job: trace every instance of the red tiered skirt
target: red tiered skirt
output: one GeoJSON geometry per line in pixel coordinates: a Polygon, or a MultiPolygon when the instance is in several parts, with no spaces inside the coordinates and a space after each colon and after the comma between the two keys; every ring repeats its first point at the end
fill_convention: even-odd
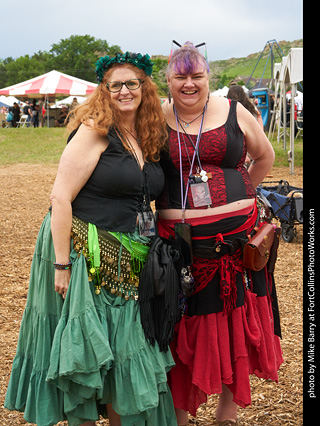
{"type": "MultiPolygon", "coordinates": [[[[250,285],[245,285],[245,270],[239,268],[239,255],[229,259],[228,269],[234,269],[236,274],[242,275],[244,286],[244,296],[242,305],[233,308],[228,314],[222,311],[201,315],[188,315],[188,310],[176,326],[174,339],[171,345],[171,349],[176,365],[169,373],[169,382],[175,407],[189,412],[195,417],[199,405],[206,402],[208,395],[222,392],[222,384],[227,385],[233,395],[233,401],[243,408],[251,404],[251,393],[249,377],[251,374],[278,382],[278,369],[283,361],[279,335],[275,335],[274,312],[277,317],[275,300],[276,296],[273,277],[269,272],[255,274],[248,271],[250,285]],[[254,290],[262,286],[266,287],[264,292],[254,290]],[[233,259],[235,266],[232,268],[233,259]]],[[[159,218],[158,226],[160,235],[167,238],[173,234],[173,222],[159,218]]],[[[196,295],[204,290],[203,279],[199,282],[199,269],[197,265],[202,260],[194,258],[195,266],[192,270],[196,285],[196,295]]],[[[215,264],[212,270],[221,275],[221,270],[217,265],[217,259],[206,259],[206,269],[215,264]]],[[[187,220],[194,226],[213,222],[211,218],[206,218],[187,220]]],[[[218,220],[236,217],[247,212],[230,213],[214,218],[218,220]]],[[[248,214],[248,231],[249,233],[253,224],[248,214]]],[[[251,217],[254,222],[256,211],[251,217]]],[[[230,233],[222,234],[223,239],[226,235],[230,233]]],[[[234,229],[234,234],[240,229],[234,229]]]]}

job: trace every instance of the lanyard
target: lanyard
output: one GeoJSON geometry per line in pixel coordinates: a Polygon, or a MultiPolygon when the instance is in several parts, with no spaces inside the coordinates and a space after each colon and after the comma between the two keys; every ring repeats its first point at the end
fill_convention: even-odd
{"type": "MultiPolygon", "coordinates": [[[[182,218],[181,220],[184,224],[185,220],[185,209],[187,198],[190,183],[190,179],[188,177],[188,180],[186,188],[185,196],[183,198],[183,182],[182,159],[182,153],[180,137],[179,130],[179,126],[177,113],[175,109],[174,108],[176,122],[178,142],[179,146],[179,151],[180,173],[180,180],[181,194],[182,214],[182,218]]],[[[203,122],[206,109],[206,105],[205,104],[204,110],[201,121],[199,130],[192,160],[189,175],[189,177],[192,173],[193,167],[196,155],[198,156],[198,152],[202,131],[203,122]]]]}

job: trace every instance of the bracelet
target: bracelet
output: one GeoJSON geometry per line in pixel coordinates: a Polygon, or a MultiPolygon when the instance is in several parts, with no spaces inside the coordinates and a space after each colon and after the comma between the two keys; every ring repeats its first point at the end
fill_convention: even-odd
{"type": "Polygon", "coordinates": [[[54,268],[57,270],[66,270],[71,269],[72,263],[70,260],[69,262],[65,264],[53,262],[54,268]]]}

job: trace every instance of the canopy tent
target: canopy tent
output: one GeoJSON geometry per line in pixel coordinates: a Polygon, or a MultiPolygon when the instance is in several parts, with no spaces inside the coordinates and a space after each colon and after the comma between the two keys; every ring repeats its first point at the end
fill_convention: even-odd
{"type": "MultiPolygon", "coordinates": [[[[286,147],[286,121],[285,119],[281,121],[281,116],[286,117],[286,88],[287,84],[291,84],[291,97],[290,120],[290,149],[289,153],[290,169],[290,174],[294,173],[294,107],[295,98],[297,93],[297,84],[303,80],[303,48],[292,48],[287,56],[283,57],[281,64],[275,64],[274,69],[275,83],[276,87],[275,92],[275,100],[273,120],[278,126],[278,143],[281,135],[281,129],[283,132],[283,136],[284,150],[286,147]],[[278,98],[278,91],[280,95],[278,98]]],[[[272,131],[272,126],[270,126],[270,130],[272,131]]]]}
{"type": "Polygon", "coordinates": [[[211,93],[211,94],[215,96],[226,97],[227,94],[229,89],[227,88],[229,87],[225,86],[222,88],[218,89],[215,91],[211,93]]]}
{"type": "Polygon", "coordinates": [[[81,104],[85,102],[86,101],[86,97],[82,96],[70,96],[59,101],[56,101],[54,105],[51,105],[50,109],[51,108],[57,108],[61,107],[65,105],[71,105],[74,99],[75,98],[76,98],[78,103],[81,104]]]}
{"type": "Polygon", "coordinates": [[[1,95],[0,98],[0,102],[7,105],[7,106],[12,107],[15,102],[21,106],[25,105],[25,103],[20,101],[16,98],[13,96],[7,96],[1,95]]]}
{"type": "MultiPolygon", "coordinates": [[[[0,95],[33,98],[45,98],[47,105],[47,111],[49,108],[49,97],[54,97],[63,95],[80,96],[85,96],[93,92],[98,85],[54,70],[47,73],[23,82],[7,87],[0,89],[0,95]]],[[[47,114],[47,124],[49,127],[49,114],[47,114]]]]}
{"type": "MultiPolygon", "coordinates": [[[[211,92],[211,95],[215,96],[226,97],[229,91],[229,87],[228,86],[224,86],[224,87],[213,92],[211,92]]],[[[246,94],[250,90],[245,87],[245,86],[241,86],[246,94]]]]}
{"type": "Polygon", "coordinates": [[[26,81],[1,89],[0,90],[0,95],[7,95],[32,98],[42,98],[46,96],[56,96],[63,95],[84,96],[93,92],[97,86],[97,84],[73,77],[54,70],[47,73],[26,81]]]}
{"type": "Polygon", "coordinates": [[[211,93],[211,95],[223,97],[226,97],[228,93],[229,89],[227,86],[224,86],[224,87],[215,91],[211,93]]]}
{"type": "Polygon", "coordinates": [[[0,102],[0,107],[10,108],[9,107],[9,105],[4,103],[1,101],[0,102]]]}

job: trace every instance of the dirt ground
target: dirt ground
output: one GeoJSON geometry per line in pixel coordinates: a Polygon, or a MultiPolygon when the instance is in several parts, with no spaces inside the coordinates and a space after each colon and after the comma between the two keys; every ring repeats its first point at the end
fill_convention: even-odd
{"type": "MultiPolygon", "coordinates": [[[[0,281],[0,327],[1,332],[0,347],[0,426],[14,426],[26,423],[21,413],[7,411],[3,407],[4,399],[17,342],[20,323],[26,301],[28,286],[28,280],[34,247],[39,228],[49,206],[49,196],[58,167],[54,166],[19,164],[17,165],[0,167],[0,281]]],[[[268,381],[252,377],[252,405],[246,409],[239,409],[239,426],[268,425],[302,425],[302,293],[302,225],[297,225],[297,235],[290,244],[281,240],[275,274],[280,310],[283,339],[282,343],[284,362],[280,368],[278,384],[268,381]]],[[[214,413],[217,397],[212,395],[206,405],[200,408],[197,419],[190,418],[190,424],[201,426],[215,426],[214,413]]],[[[289,175],[289,168],[276,168],[271,171],[273,180],[286,179],[291,185],[303,188],[302,168],[296,168],[294,175],[289,175]]],[[[109,422],[102,420],[96,424],[107,426],[109,422]]]]}

